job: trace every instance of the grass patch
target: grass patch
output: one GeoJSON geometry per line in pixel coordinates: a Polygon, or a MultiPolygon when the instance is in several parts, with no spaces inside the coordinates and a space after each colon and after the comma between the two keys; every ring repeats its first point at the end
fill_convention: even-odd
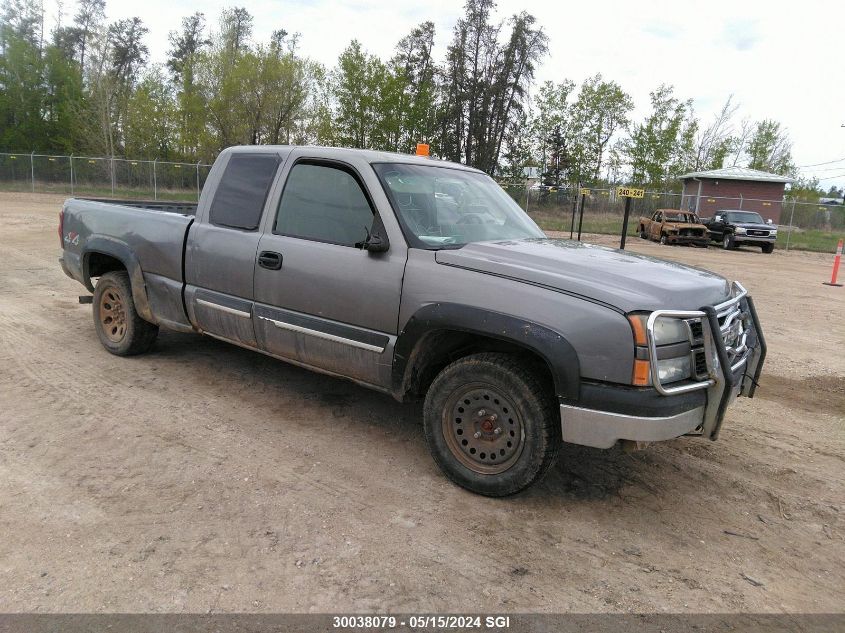
{"type": "MultiPolygon", "coordinates": [[[[845,239],[845,231],[825,231],[813,229],[799,230],[793,231],[789,241],[789,249],[829,253],[834,253],[839,239],[845,239]]],[[[621,215],[613,214],[595,214],[585,213],[583,220],[582,233],[590,233],[621,236],[623,219],[621,215]]],[[[538,210],[528,213],[543,230],[569,232],[572,220],[571,212],[538,210]]],[[[776,249],[786,249],[788,231],[780,229],[776,242],[776,249]]],[[[632,214],[629,220],[628,235],[634,237],[637,233],[637,224],[639,217],[632,214]]],[[[577,235],[577,215],[574,234],[577,235]]]]}
{"type": "MultiPolygon", "coordinates": [[[[841,232],[828,232],[817,230],[802,230],[800,231],[794,231],[789,238],[789,249],[811,251],[816,252],[835,253],[839,239],[845,239],[845,231],[841,232]]],[[[775,248],[782,249],[786,249],[788,231],[779,230],[775,248]]]]}
{"type": "MultiPolygon", "coordinates": [[[[35,193],[65,195],[69,197],[84,197],[107,198],[130,200],[145,200],[149,201],[154,199],[153,191],[149,189],[136,189],[116,187],[113,193],[110,187],[96,187],[81,185],[75,186],[72,195],[68,184],[40,183],[36,181],[35,193]]],[[[156,196],[156,200],[169,201],[176,201],[197,202],[196,190],[163,190],[159,189],[156,196]]],[[[10,182],[0,182],[0,191],[28,193],[32,193],[30,182],[10,182]]]]}

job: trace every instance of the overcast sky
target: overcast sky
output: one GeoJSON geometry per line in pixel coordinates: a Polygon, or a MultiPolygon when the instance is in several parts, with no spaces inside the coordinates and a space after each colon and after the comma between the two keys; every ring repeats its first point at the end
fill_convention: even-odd
{"type": "MultiPolygon", "coordinates": [[[[499,0],[498,16],[503,19],[524,8],[535,15],[550,37],[550,53],[537,72],[537,81],[571,78],[577,82],[597,72],[620,83],[637,104],[636,119],[648,112],[648,93],[663,81],[675,85],[678,97],[693,98],[697,114],[706,123],[732,93],[740,108],[736,119],[774,118],[786,126],[793,141],[793,156],[799,167],[827,163],[802,169],[802,175],[819,177],[825,189],[831,185],[845,186],[845,104],[842,27],[845,22],[845,3],[836,0],[826,1],[805,0],[790,4],[744,0],[697,2],[682,0],[664,2],[591,0],[584,2],[499,0]]],[[[213,27],[222,7],[245,6],[255,17],[255,38],[261,42],[277,27],[301,34],[301,52],[331,67],[352,37],[360,40],[367,50],[384,58],[389,57],[396,42],[420,21],[431,20],[437,25],[437,57],[443,57],[453,26],[462,13],[462,0],[428,0],[424,2],[399,0],[206,0],[200,7],[213,27]]],[[[178,28],[181,18],[197,10],[197,3],[186,0],[147,0],[143,2],[107,0],[108,20],[139,15],[150,29],[147,41],[154,61],[164,61],[168,31],[178,28]]]]}

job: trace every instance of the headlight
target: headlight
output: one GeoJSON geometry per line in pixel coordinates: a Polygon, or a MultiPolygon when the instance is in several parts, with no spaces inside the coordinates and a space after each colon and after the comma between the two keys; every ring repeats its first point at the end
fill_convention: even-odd
{"type": "Polygon", "coordinates": [[[737,227],[734,231],[738,234],[746,234],[746,229],[741,227],[737,227]]]}
{"type": "Polygon", "coordinates": [[[691,358],[689,354],[674,358],[659,360],[657,364],[659,377],[661,383],[669,383],[685,379],[691,377],[692,371],[691,358]]]}
{"type": "Polygon", "coordinates": [[[777,234],[777,229],[770,229],[770,236],[776,236],[777,234]]]}
{"type": "MultiPolygon", "coordinates": [[[[690,327],[684,320],[667,317],[662,317],[655,320],[653,328],[655,344],[658,349],[658,356],[666,353],[666,349],[660,347],[672,345],[674,348],[671,353],[678,354],[671,357],[656,360],[659,379],[664,384],[686,379],[692,377],[692,367],[690,347],[676,345],[690,342],[690,327]]],[[[639,386],[647,386],[652,384],[651,369],[648,350],[647,330],[648,314],[633,314],[628,316],[632,329],[636,346],[632,384],[639,386]]]]}
{"type": "Polygon", "coordinates": [[[687,341],[689,340],[689,329],[686,323],[682,320],[671,318],[659,318],[655,321],[654,328],[654,332],[655,342],[657,346],[687,341]]]}

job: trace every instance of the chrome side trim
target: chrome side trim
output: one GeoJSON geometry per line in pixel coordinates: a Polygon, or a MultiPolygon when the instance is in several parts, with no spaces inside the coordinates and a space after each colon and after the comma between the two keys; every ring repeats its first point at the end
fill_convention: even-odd
{"type": "Polygon", "coordinates": [[[566,442],[600,448],[611,448],[619,439],[650,442],[672,439],[688,433],[696,429],[704,421],[704,407],[700,407],[668,417],[642,417],[583,408],[570,405],[560,405],[562,439],[566,442]]]}
{"type": "Polygon", "coordinates": [[[264,316],[260,316],[257,318],[270,322],[278,328],[308,335],[357,348],[381,354],[385,348],[343,337],[300,326],[277,320],[264,316]]]}
{"type": "Polygon", "coordinates": [[[217,310],[243,318],[251,318],[251,313],[240,310],[198,298],[195,303],[217,310]]]}

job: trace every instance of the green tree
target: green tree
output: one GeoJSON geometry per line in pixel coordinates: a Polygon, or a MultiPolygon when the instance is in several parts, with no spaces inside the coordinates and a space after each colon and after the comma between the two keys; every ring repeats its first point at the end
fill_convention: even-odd
{"type": "Polygon", "coordinates": [[[573,180],[578,181],[599,181],[602,168],[605,164],[610,143],[615,136],[629,125],[629,113],[633,108],[633,100],[615,81],[604,81],[601,74],[597,74],[584,81],[572,109],[571,131],[573,164],[573,180]]]}
{"type": "Polygon", "coordinates": [[[797,171],[792,156],[792,143],[787,132],[780,123],[773,120],[766,119],[756,123],[745,150],[747,157],[747,164],[749,168],[785,175],[792,175],[797,171]]]}
{"type": "Polygon", "coordinates": [[[205,22],[203,13],[197,12],[182,19],[182,28],[180,32],[171,32],[169,36],[171,47],[168,57],[167,66],[171,72],[173,82],[177,88],[176,130],[178,151],[183,157],[197,158],[200,151],[201,140],[207,120],[205,102],[200,88],[197,84],[197,67],[202,52],[211,44],[205,33],[205,22]]]}
{"type": "Polygon", "coordinates": [[[175,154],[177,135],[176,125],[177,121],[176,112],[177,107],[170,83],[159,66],[153,66],[146,71],[129,97],[125,116],[123,149],[126,156],[150,159],[157,158],[167,160],[182,157],[175,154]]]}
{"type": "Polygon", "coordinates": [[[385,80],[386,75],[384,65],[378,58],[366,52],[356,39],[341,53],[333,78],[333,86],[334,96],[337,104],[336,121],[339,142],[343,145],[361,148],[371,147],[380,149],[379,144],[384,136],[377,126],[380,120],[379,108],[385,108],[385,103],[379,103],[379,92],[385,80]]]}
{"type": "Polygon", "coordinates": [[[689,155],[696,128],[694,122],[688,116],[692,106],[691,101],[682,101],[675,97],[672,86],[662,85],[651,94],[652,113],[642,123],[634,125],[630,138],[623,145],[631,169],[633,182],[656,186],[665,186],[684,169],[685,155],[689,155]]]}
{"type": "Polygon", "coordinates": [[[547,81],[541,85],[534,99],[534,105],[536,113],[530,124],[531,132],[541,165],[544,170],[549,163],[549,159],[551,151],[549,144],[549,140],[555,133],[564,139],[571,135],[571,125],[570,108],[568,101],[574,89],[575,83],[567,79],[559,83],[547,81]]]}

